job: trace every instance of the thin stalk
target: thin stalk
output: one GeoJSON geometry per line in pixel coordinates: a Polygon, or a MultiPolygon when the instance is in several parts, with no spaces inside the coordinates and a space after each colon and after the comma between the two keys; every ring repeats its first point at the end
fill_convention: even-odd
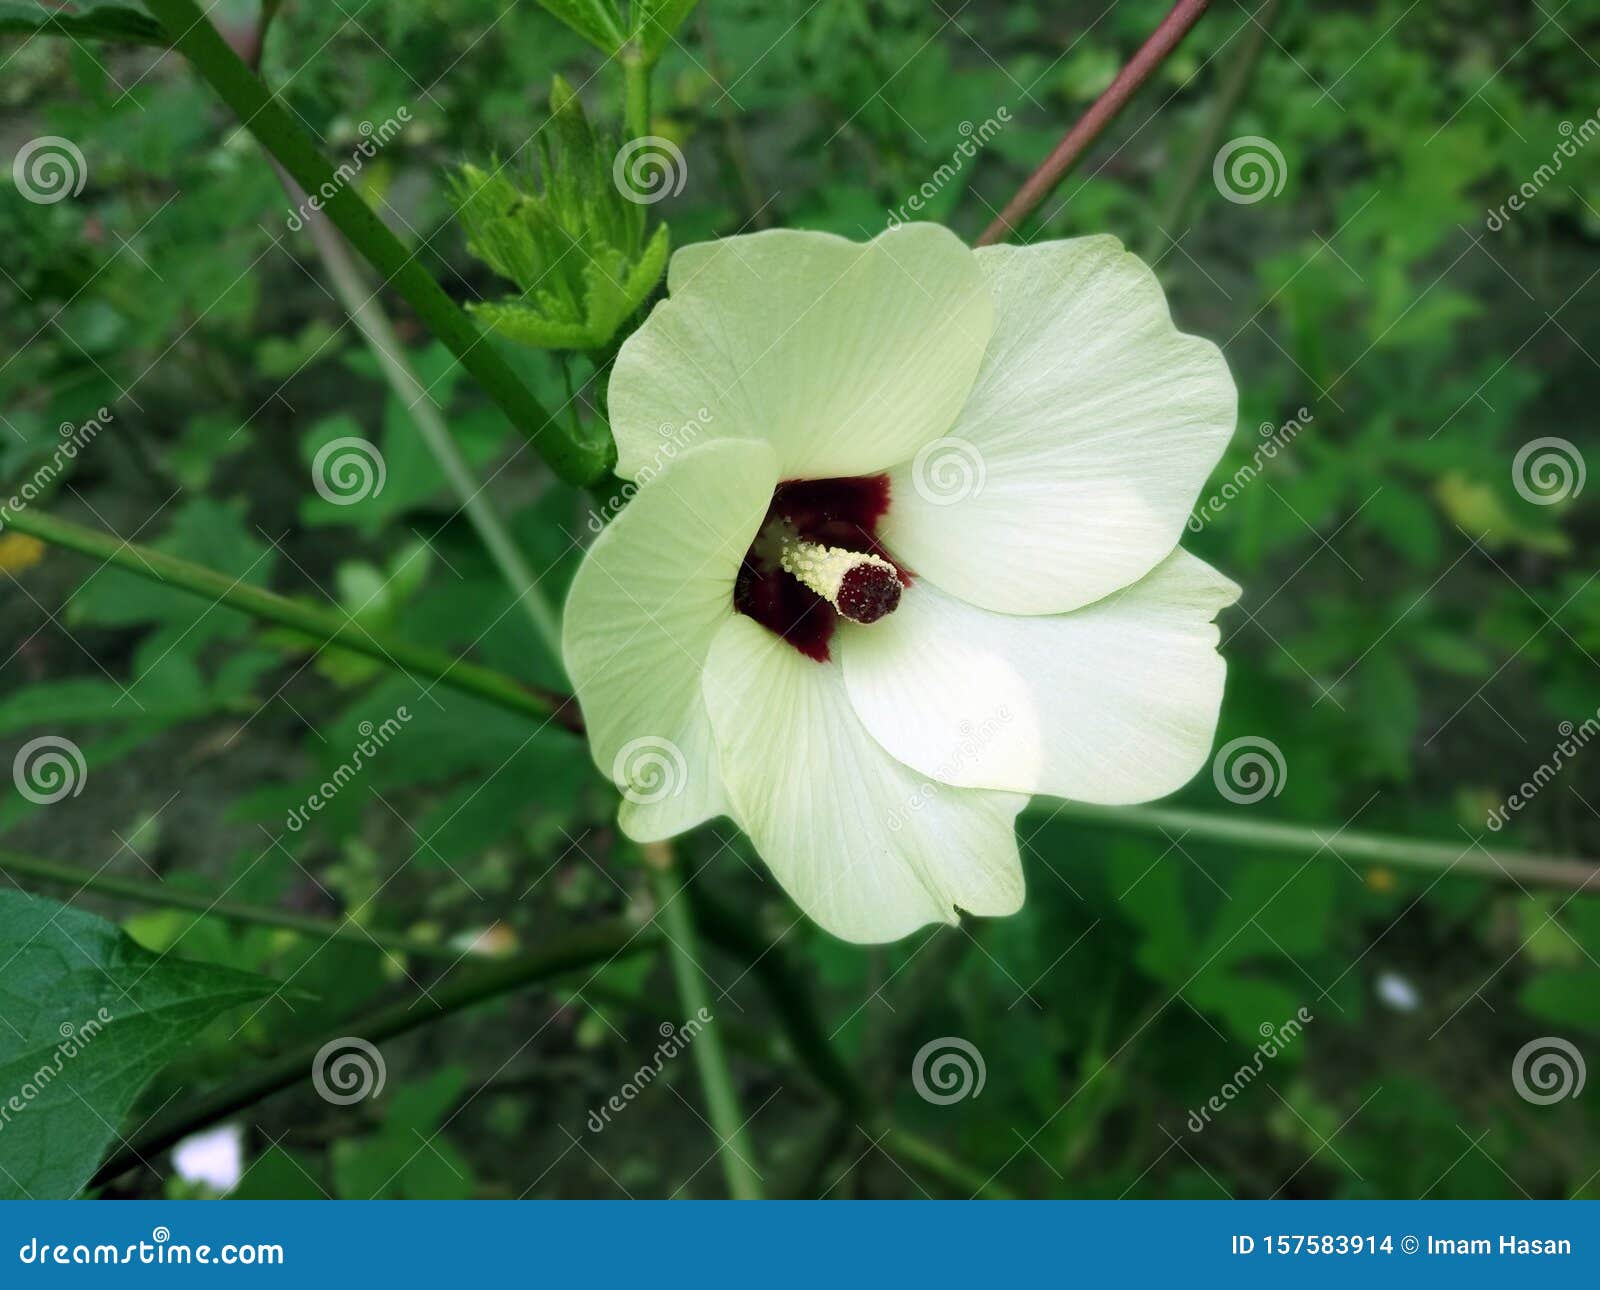
{"type": "Polygon", "coordinates": [[[1037,169],[1032,174],[975,242],[978,247],[1004,241],[1062,180],[1086,150],[1195,25],[1208,7],[1209,0],[1179,0],[1143,45],[1037,169]]]}
{"type": "MultiPolygon", "coordinates": [[[[696,923],[707,939],[745,966],[767,993],[793,1050],[820,1085],[837,1100],[842,1116],[876,1141],[879,1148],[905,1163],[915,1164],[957,1186],[987,1197],[1001,1198],[1009,1194],[1000,1184],[986,1180],[981,1173],[892,1122],[854,1070],[840,1058],[815,1009],[811,991],[796,977],[782,948],[753,929],[749,920],[720,904],[702,885],[689,887],[696,923]]],[[[826,1166],[826,1150],[812,1163],[814,1173],[826,1166]]]]}
{"type": "Polygon", "coordinates": [[[1251,84],[1268,34],[1280,8],[1279,0],[1266,0],[1245,34],[1236,60],[1229,65],[1228,74],[1219,89],[1214,107],[1198,140],[1185,152],[1181,171],[1158,222],[1158,228],[1163,231],[1176,229],[1200,181],[1216,152],[1224,132],[1251,84]]]}
{"type": "Polygon", "coordinates": [[[167,884],[103,873],[0,848],[0,871],[71,890],[74,895],[86,891],[147,906],[187,910],[233,923],[282,929],[328,941],[334,941],[421,957],[459,961],[461,951],[447,944],[369,928],[347,919],[339,922],[295,914],[260,905],[224,899],[167,884]]]}
{"type": "Polygon", "coordinates": [[[242,124],[306,192],[317,194],[329,219],[378,272],[385,285],[392,285],[438,338],[450,349],[560,478],[583,487],[609,472],[613,446],[579,443],[546,413],[518,375],[443,288],[364,201],[354,186],[341,182],[306,130],[263,85],[205,17],[194,0],[149,0],[147,7],[164,26],[176,47],[234,112],[242,124]]]}
{"type": "MultiPolygon", "coordinates": [[[[718,1141],[718,1153],[731,1198],[738,1199],[762,1199],[762,1182],[753,1162],[755,1157],[715,1020],[695,1036],[691,1049],[704,1092],[712,1130],[718,1141]]],[[[688,1017],[710,1016],[709,996],[699,961],[694,921],[673,853],[666,843],[646,847],[646,860],[681,1003],[688,1017]]]]}
{"type": "Polygon", "coordinates": [[[539,721],[550,721],[576,732],[583,728],[571,698],[540,692],[503,673],[443,653],[375,633],[345,615],[302,603],[230,577],[224,573],[67,521],[28,509],[0,514],[0,526],[8,526],[159,583],[201,596],[240,612],[302,632],[322,645],[333,644],[367,656],[425,681],[436,681],[539,721]]]}
{"type": "Polygon", "coordinates": [[[654,66],[647,62],[640,51],[630,47],[624,49],[619,57],[624,79],[624,123],[628,135],[634,139],[650,135],[650,122],[651,76],[654,66]]]}
{"type": "Polygon", "coordinates": [[[499,996],[586,967],[654,947],[655,937],[619,919],[555,938],[538,951],[486,967],[454,985],[437,986],[424,998],[410,998],[366,1015],[344,1020],[318,1037],[257,1068],[240,1080],[202,1099],[117,1152],[98,1171],[90,1185],[104,1185],[182,1140],[309,1078],[318,1052],[325,1044],[354,1035],[375,1045],[499,996]]]}
{"type": "Polygon", "coordinates": [[[1004,1200],[1018,1199],[1009,1189],[969,1167],[933,1143],[897,1126],[890,1126],[880,1145],[901,1159],[920,1166],[929,1173],[959,1189],[970,1191],[972,1200],[981,1197],[1004,1200]]]}
{"type": "Polygon", "coordinates": [[[1169,834],[1234,844],[1243,848],[1313,854],[1324,853],[1350,860],[1431,871],[1464,873],[1524,885],[1600,893],[1600,865],[1587,861],[1516,852],[1489,851],[1469,843],[1458,846],[1348,830],[1333,830],[1166,807],[1104,807],[1070,803],[1050,806],[1051,816],[1137,832],[1169,834]]]}
{"type": "MultiPolygon", "coordinates": [[[[337,296],[369,346],[393,392],[405,406],[417,430],[436,459],[470,524],[554,659],[561,660],[561,631],[557,616],[537,586],[537,580],[475,474],[456,445],[433,400],[404,355],[404,351],[387,316],[368,286],[333,224],[320,212],[312,211],[305,221],[337,296]]],[[[274,163],[291,201],[301,197],[290,175],[274,163]]]]}

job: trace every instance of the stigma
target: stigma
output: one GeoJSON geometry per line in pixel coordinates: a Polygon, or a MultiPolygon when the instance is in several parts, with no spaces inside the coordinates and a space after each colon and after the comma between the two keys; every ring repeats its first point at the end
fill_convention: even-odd
{"type": "Polygon", "coordinates": [[[902,588],[899,572],[893,563],[876,555],[807,541],[786,534],[781,540],[779,566],[830,605],[845,619],[860,624],[870,624],[893,612],[899,604],[902,588]]]}

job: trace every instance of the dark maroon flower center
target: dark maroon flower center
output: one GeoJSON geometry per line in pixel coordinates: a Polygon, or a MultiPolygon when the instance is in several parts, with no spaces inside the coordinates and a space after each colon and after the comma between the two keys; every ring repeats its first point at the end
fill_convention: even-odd
{"type": "Polygon", "coordinates": [[[740,569],[734,588],[734,607],[772,631],[807,656],[821,662],[829,659],[829,643],[840,616],[862,623],[874,622],[896,609],[903,588],[911,584],[911,575],[888,556],[876,533],[891,501],[887,475],[786,481],[776,488],[765,520],[740,569]],[[835,554],[826,562],[832,566],[849,565],[838,579],[832,603],[783,565],[784,552],[821,550],[875,557],[853,564],[835,554]]]}

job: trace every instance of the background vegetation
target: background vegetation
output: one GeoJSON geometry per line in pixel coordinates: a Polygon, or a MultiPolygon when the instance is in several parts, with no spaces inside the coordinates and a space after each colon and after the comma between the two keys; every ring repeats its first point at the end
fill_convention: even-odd
{"type": "MultiPolygon", "coordinates": [[[[1238,805],[1204,773],[1174,803],[1245,830],[1271,820],[1442,843],[1445,865],[1310,846],[1252,847],[1169,821],[1143,830],[1038,805],[1021,821],[1030,896],[1024,912],[864,952],[804,924],[725,820],[684,839],[711,997],[766,1192],[834,1196],[1591,1196],[1600,1188],[1596,1089],[1544,1105],[1518,1095],[1512,1061],[1527,1042],[1554,1035],[1593,1058],[1600,1029],[1600,901],[1485,860],[1499,848],[1600,857],[1600,747],[1578,752],[1497,834],[1485,822],[1600,705],[1599,486],[1533,500],[1512,469],[1522,446],[1555,435],[1595,460],[1600,144],[1587,145],[1496,228],[1490,218],[1600,107],[1595,25],[1575,4],[1219,2],[1023,232],[1028,240],[1110,230],[1155,263],[1181,325],[1222,343],[1242,390],[1241,428],[1207,495],[1253,460],[1261,426],[1305,425],[1188,543],[1247,589],[1222,623],[1230,674],[1218,745],[1249,736],[1282,753],[1270,795],[1238,805]],[[918,1051],[947,1036],[972,1044],[986,1071],[980,1095],[932,1103],[911,1078],[918,1051]],[[1250,134],[1281,152],[1281,189],[1246,203],[1225,199],[1211,173],[1218,148],[1250,134]],[[1241,1086],[1235,1075],[1299,1009],[1314,1018],[1241,1086]],[[1196,1132],[1189,1117],[1232,1080],[1238,1092],[1196,1132]]],[[[654,927],[647,871],[613,828],[615,796],[571,734],[7,529],[0,537],[0,758],[45,735],[71,738],[87,761],[78,794],[43,805],[4,785],[2,883],[113,921],[209,1001],[165,1014],[123,1054],[130,1113],[87,1145],[119,1154],[104,1195],[205,1194],[173,1168],[165,1131],[231,1121],[244,1132],[243,1196],[715,1196],[726,1188],[694,1059],[677,1056],[599,1133],[588,1120],[688,1017],[654,927]],[[385,1089],[348,1106],[317,1095],[309,1054],[340,1034],[381,1040],[385,1089]],[[284,823],[361,739],[403,706],[411,720],[301,831],[284,823]],[[583,954],[582,936],[617,927],[622,956],[583,954]],[[551,978],[538,956],[560,951],[579,966],[551,978]]],[[[0,182],[0,479],[24,479],[101,406],[114,417],[37,506],[555,689],[561,671],[490,561],[341,303],[262,153],[181,57],[150,48],[36,35],[0,48],[5,157],[41,134],[72,139],[88,162],[80,194],[40,205],[0,182]],[[333,506],[310,487],[318,448],[352,434],[381,446],[387,484],[360,507],[333,506]]],[[[1002,107],[1010,122],[935,188],[924,213],[974,237],[1166,11],[1166,4],[710,0],[692,15],[656,71],[652,126],[687,158],[684,190],[651,209],[679,244],[772,223],[871,237],[1002,107]]],[[[621,129],[621,79],[539,6],[497,0],[284,5],[262,69],[335,164],[402,106],[412,119],[360,172],[355,185],[458,301],[503,295],[452,219],[447,180],[457,164],[526,156],[558,71],[608,129],[621,129]]],[[[557,481],[399,298],[378,297],[546,595],[558,604],[584,542],[593,499],[557,481]]],[[[9,897],[0,1014],[81,1023],[34,973],[42,944],[95,957],[135,994],[160,984],[102,924],[9,897]]],[[[501,346],[545,406],[596,415],[592,364],[501,346]]],[[[29,1176],[22,1117],[0,1130],[0,1188],[29,1176]]],[[[227,0],[218,22],[247,31],[255,5],[227,0]]],[[[38,1060],[0,1047],[7,1088],[38,1060]]]]}

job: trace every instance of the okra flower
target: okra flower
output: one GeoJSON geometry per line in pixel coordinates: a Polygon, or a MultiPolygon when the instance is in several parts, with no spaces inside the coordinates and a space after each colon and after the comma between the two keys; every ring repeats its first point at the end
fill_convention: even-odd
{"type": "Polygon", "coordinates": [[[1014,820],[1032,793],[1113,805],[1149,800],[1176,790],[1204,764],[1212,741],[1225,676],[1213,617],[1239,595],[1235,584],[1177,547],[1189,510],[1236,424],[1236,389],[1215,345],[1177,332],[1152,271],[1109,236],[972,251],[944,228],[904,224],[863,244],[813,232],[771,231],[683,248],[671,259],[668,296],[621,349],[608,391],[621,475],[641,485],[635,499],[592,545],[569,595],[563,647],[598,765],[624,790],[620,827],[637,841],[661,840],[721,814],[740,824],[792,899],[825,929],[856,942],[890,941],[931,922],[1015,912],[1024,897],[1014,820]]]}

